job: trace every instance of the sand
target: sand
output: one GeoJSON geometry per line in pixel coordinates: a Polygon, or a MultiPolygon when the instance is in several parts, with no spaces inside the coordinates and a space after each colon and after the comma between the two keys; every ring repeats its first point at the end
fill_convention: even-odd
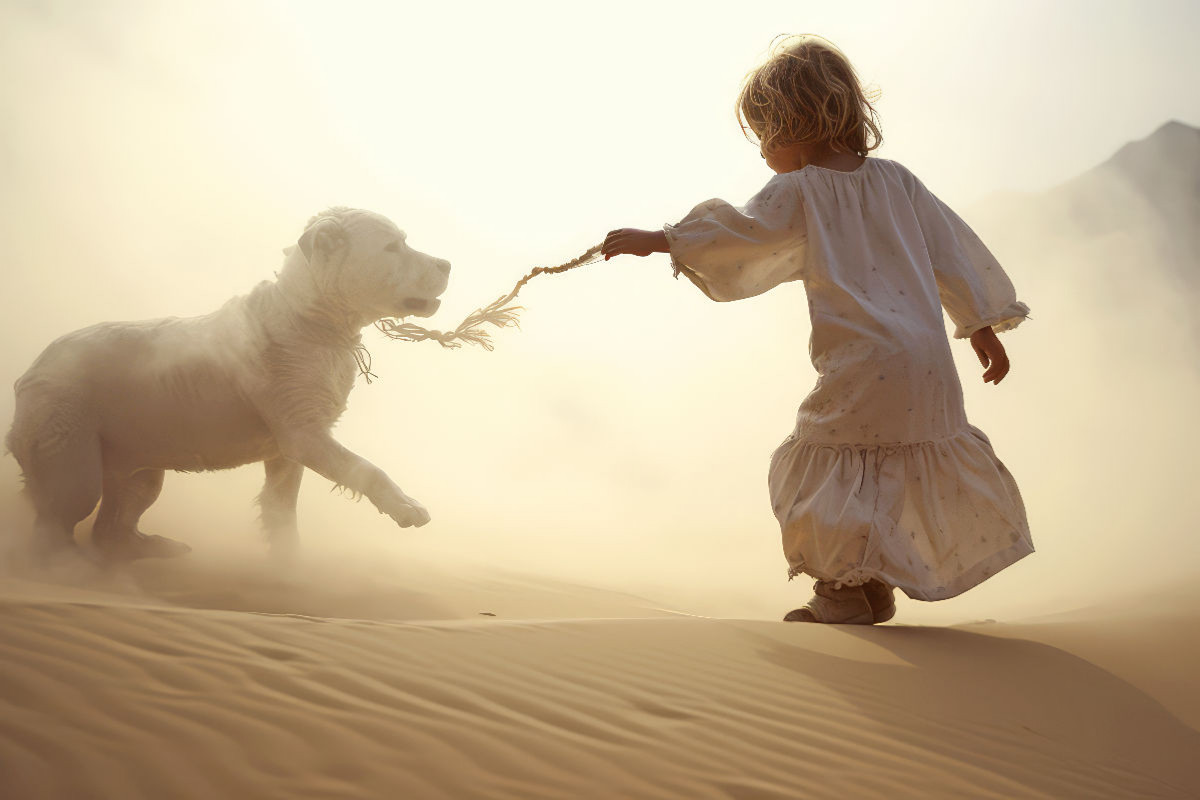
{"type": "Polygon", "coordinates": [[[1179,590],[1137,603],[1032,620],[938,627],[892,624],[866,628],[696,617],[615,592],[532,577],[468,575],[444,565],[413,565],[395,572],[316,562],[277,574],[271,566],[208,561],[198,556],[110,575],[0,578],[0,798],[498,798],[1195,797],[1200,795],[1200,716],[1195,593],[1179,590]]]}

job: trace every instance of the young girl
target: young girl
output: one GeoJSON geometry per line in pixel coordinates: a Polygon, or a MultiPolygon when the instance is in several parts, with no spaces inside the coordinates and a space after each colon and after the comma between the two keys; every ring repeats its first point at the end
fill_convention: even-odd
{"type": "Polygon", "coordinates": [[[1029,314],[1000,265],[966,224],[899,163],[866,155],[882,141],[874,113],[846,56],[820,37],[802,36],[779,41],[764,64],[747,76],[738,101],[738,122],[756,136],[767,164],[778,174],[741,209],[715,198],[699,205],[680,222],[661,231],[619,229],[606,235],[604,257],[669,252],[674,267],[714,301],[732,301],[761,294],[784,282],[802,280],[807,292],[812,331],[809,351],[819,380],[799,409],[794,431],[773,454],[769,474],[770,499],[781,527],[790,578],[802,573],[816,578],[814,598],[785,617],[789,621],[872,624],[894,615],[893,586],[915,599],[930,601],[954,597],[1034,551],[1018,487],[982,432],[969,424],[940,309],[943,305],[956,326],[955,338],[968,338],[985,369],[982,379],[999,384],[1010,366],[996,333],[1016,327],[1029,314]]]}

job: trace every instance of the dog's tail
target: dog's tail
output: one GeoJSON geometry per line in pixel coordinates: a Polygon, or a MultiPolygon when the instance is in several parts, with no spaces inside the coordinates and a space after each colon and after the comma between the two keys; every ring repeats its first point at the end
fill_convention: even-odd
{"type": "Polygon", "coordinates": [[[28,461],[28,456],[30,445],[28,432],[31,427],[28,408],[29,404],[22,396],[22,384],[27,380],[23,377],[14,383],[15,404],[13,420],[5,437],[3,456],[12,455],[22,467],[21,478],[24,486],[26,479],[24,466],[28,461]]]}

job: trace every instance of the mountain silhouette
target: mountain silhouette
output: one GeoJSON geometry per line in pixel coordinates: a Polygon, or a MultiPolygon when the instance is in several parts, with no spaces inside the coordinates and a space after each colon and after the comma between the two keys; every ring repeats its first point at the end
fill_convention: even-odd
{"type": "MultiPolygon", "coordinates": [[[[1195,347],[1200,347],[1200,315],[1196,311],[1200,292],[1200,129],[1172,120],[1143,139],[1127,143],[1105,161],[1074,178],[1041,193],[1000,193],[967,210],[966,217],[1010,271],[1015,283],[1046,291],[1051,299],[1065,299],[1060,291],[1064,282],[1072,288],[1072,301],[1084,304],[1074,312],[1101,315],[1107,321],[1157,312],[1174,316],[1195,347]]],[[[1036,320],[1038,304],[1031,298],[1036,320]]]]}

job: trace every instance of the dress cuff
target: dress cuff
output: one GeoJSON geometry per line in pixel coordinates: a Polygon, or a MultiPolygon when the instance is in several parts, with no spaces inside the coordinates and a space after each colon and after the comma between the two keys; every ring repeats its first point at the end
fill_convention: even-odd
{"type": "Polygon", "coordinates": [[[673,272],[673,277],[678,278],[685,267],[676,259],[675,252],[677,238],[675,230],[676,225],[667,224],[662,228],[668,244],[668,254],[673,272]]]}
{"type": "Polygon", "coordinates": [[[999,333],[1014,329],[1029,317],[1029,308],[1025,303],[1015,302],[996,315],[967,325],[957,325],[954,335],[955,338],[963,339],[968,338],[976,332],[990,326],[994,332],[999,333]]]}

